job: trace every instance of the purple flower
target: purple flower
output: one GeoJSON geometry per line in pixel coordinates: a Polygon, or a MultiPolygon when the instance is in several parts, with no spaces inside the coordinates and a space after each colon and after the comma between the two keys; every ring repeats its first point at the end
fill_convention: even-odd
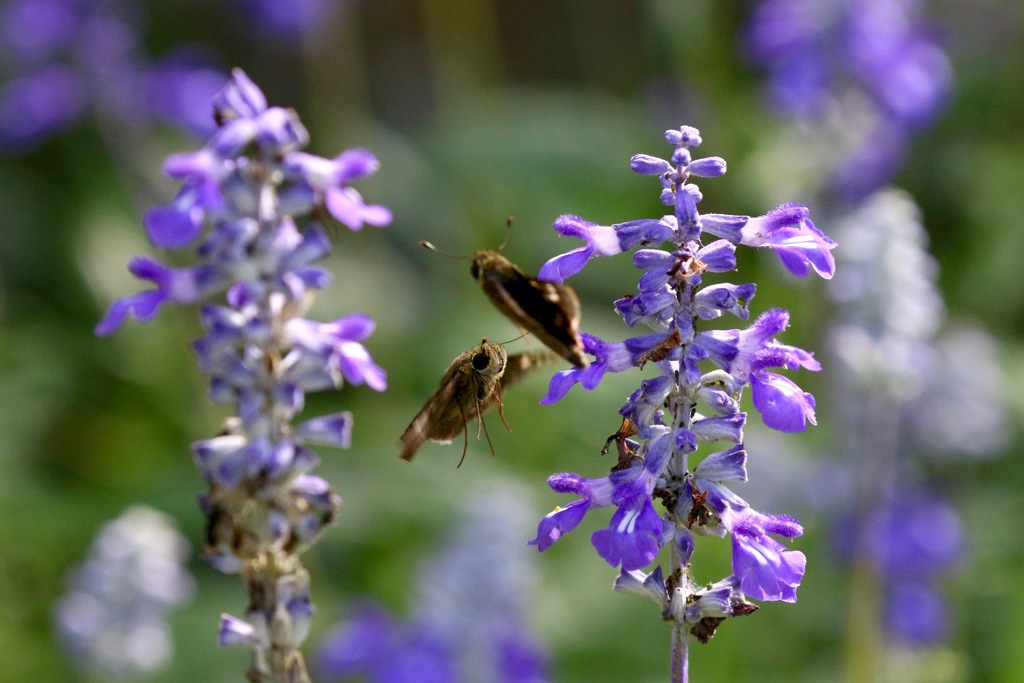
{"type": "Polygon", "coordinates": [[[330,359],[330,363],[338,367],[346,379],[356,385],[365,384],[378,391],[383,391],[386,387],[386,372],[373,362],[366,348],[359,342],[369,336],[375,328],[374,320],[363,314],[352,314],[329,323],[322,323],[300,318],[294,318],[288,322],[284,341],[302,346],[314,353],[324,354],[330,359]]]}
{"type": "Polygon", "coordinates": [[[317,667],[325,678],[332,680],[348,679],[354,676],[362,676],[373,683],[411,683],[421,681],[428,683],[446,683],[455,680],[456,667],[451,654],[445,646],[424,629],[404,629],[384,608],[371,604],[359,606],[352,620],[333,631],[327,636],[318,656],[317,667]]]}
{"type": "Polygon", "coordinates": [[[541,404],[552,404],[560,401],[577,382],[586,390],[591,391],[596,387],[607,372],[620,372],[646,361],[650,353],[669,337],[672,333],[658,333],[629,338],[621,342],[605,342],[593,335],[583,332],[581,338],[585,351],[595,356],[596,360],[585,369],[574,368],[555,373],[550,380],[548,392],[541,400],[541,404]]]}
{"type": "MultiPolygon", "coordinates": [[[[537,546],[538,550],[542,552],[559,540],[563,535],[570,532],[576,528],[594,504],[592,498],[583,498],[569,504],[564,507],[558,506],[544,517],[539,524],[537,536],[527,544],[537,546]]],[[[554,475],[549,481],[555,477],[569,475],[554,475]]]]}
{"type": "Polygon", "coordinates": [[[951,627],[951,618],[949,600],[938,587],[918,581],[908,580],[894,582],[886,586],[883,604],[883,614],[888,632],[903,642],[915,647],[929,647],[939,645],[949,639],[951,627]]]}
{"type": "Polygon", "coordinates": [[[162,57],[152,65],[147,74],[149,94],[148,106],[152,115],[161,120],[175,124],[198,136],[208,137],[215,132],[216,126],[210,101],[222,87],[227,75],[211,65],[212,60],[205,57],[199,49],[180,48],[162,57]]]}
{"type": "Polygon", "coordinates": [[[304,440],[344,448],[349,448],[351,441],[352,424],[353,424],[352,414],[348,412],[341,412],[335,414],[315,417],[302,423],[297,427],[296,434],[304,440]]]}
{"type": "Polygon", "coordinates": [[[173,643],[167,618],[169,612],[191,598],[195,590],[194,581],[185,566],[189,545],[165,515],[147,507],[135,506],[105,525],[93,542],[89,558],[69,574],[68,591],[56,604],[54,616],[60,640],[80,667],[85,678],[135,679],[165,666],[172,657],[173,643]]]}
{"type": "Polygon", "coordinates": [[[805,430],[808,422],[813,425],[817,424],[815,414],[815,399],[810,393],[802,391],[796,384],[786,377],[764,370],[751,374],[751,383],[753,402],[767,426],[782,432],[801,432],[805,430]]]}
{"type": "Polygon", "coordinates": [[[244,12],[245,19],[254,22],[262,32],[279,39],[289,46],[298,45],[306,35],[323,31],[332,25],[339,7],[329,0],[297,0],[293,2],[283,3],[272,0],[245,0],[248,11],[244,12]]]}
{"type": "Polygon", "coordinates": [[[612,517],[609,527],[595,531],[590,540],[600,556],[613,567],[621,566],[622,570],[629,571],[644,568],[654,560],[660,548],[659,540],[662,530],[662,521],[655,510],[649,496],[635,498],[631,507],[620,505],[612,517]]]}
{"type": "Polygon", "coordinates": [[[749,319],[749,304],[756,291],[756,285],[750,283],[739,285],[724,283],[701,288],[694,298],[695,312],[700,319],[710,320],[721,316],[723,312],[729,312],[742,320],[749,319]]]}
{"type": "Polygon", "coordinates": [[[608,226],[600,226],[568,213],[557,218],[553,226],[560,234],[584,239],[586,245],[548,260],[542,267],[537,279],[559,283],[582,270],[592,257],[614,255],[641,245],[656,244],[672,239],[675,235],[674,226],[664,220],[647,219],[608,226]]]}
{"type": "Polygon", "coordinates": [[[19,151],[28,150],[44,138],[70,127],[84,114],[88,103],[86,90],[81,82],[71,70],[63,66],[54,65],[44,69],[10,80],[0,88],[0,138],[6,147],[19,151]]]}
{"type": "Polygon", "coordinates": [[[338,220],[354,231],[360,230],[364,224],[380,227],[390,224],[392,217],[390,210],[380,205],[366,205],[358,191],[348,185],[352,182],[373,174],[379,167],[379,163],[369,151],[360,149],[351,149],[330,160],[305,153],[297,152],[289,155],[287,162],[289,169],[305,180],[316,194],[323,196],[326,208],[338,220]]]}
{"type": "Polygon", "coordinates": [[[763,314],[746,330],[716,330],[699,334],[697,340],[716,364],[739,380],[751,382],[754,405],[761,413],[766,425],[778,430],[788,432],[805,430],[807,421],[815,425],[815,399],[788,379],[765,369],[771,367],[783,367],[789,369],[803,368],[814,371],[820,370],[820,366],[811,354],[799,348],[780,344],[772,338],[788,326],[789,314],[781,309],[772,309],[763,314]]]}
{"type": "Polygon", "coordinates": [[[220,622],[218,644],[222,647],[242,647],[249,648],[257,646],[267,647],[269,643],[264,640],[264,634],[259,633],[255,626],[244,620],[227,614],[222,614],[220,622]]]}
{"type": "Polygon", "coordinates": [[[95,327],[95,333],[100,336],[106,336],[117,330],[130,314],[140,322],[147,322],[155,317],[163,303],[192,303],[211,292],[223,287],[223,282],[208,268],[200,266],[188,268],[170,268],[148,258],[136,257],[129,265],[129,269],[137,278],[152,281],[158,288],[119,298],[113,303],[104,317],[95,327]]]}
{"type": "Polygon", "coordinates": [[[801,535],[803,530],[796,521],[789,517],[765,515],[748,509],[738,513],[723,515],[723,523],[732,535],[733,559],[733,571],[739,580],[741,589],[745,595],[757,600],[795,602],[797,589],[804,575],[806,558],[802,552],[785,550],[783,545],[766,534],[773,533],[789,538],[801,535]]]}
{"type": "Polygon", "coordinates": [[[823,279],[831,279],[835,271],[835,260],[830,251],[838,245],[814,226],[808,217],[808,208],[797,204],[784,204],[763,216],[748,219],[741,231],[740,244],[756,247],[769,247],[778,254],[783,264],[790,272],[799,277],[806,277],[812,267],[823,279]]]}
{"type": "Polygon", "coordinates": [[[172,204],[167,206],[151,207],[145,212],[144,222],[151,244],[159,248],[181,249],[188,246],[201,234],[207,209],[213,200],[203,200],[201,188],[195,184],[185,185],[172,204]]]}
{"type": "Polygon", "coordinates": [[[617,591],[631,593],[650,599],[663,608],[668,603],[666,585],[660,564],[649,575],[637,570],[628,570],[621,569],[615,581],[613,588],[617,591]]]}
{"type": "Polygon", "coordinates": [[[593,390],[600,382],[606,371],[618,372],[632,366],[632,361],[623,344],[605,342],[590,334],[583,332],[581,338],[585,351],[595,356],[597,360],[584,369],[575,368],[555,373],[551,378],[548,391],[541,400],[540,404],[552,404],[563,398],[574,384],[579,383],[588,391],[593,390]]]}
{"type": "Polygon", "coordinates": [[[612,566],[620,566],[626,571],[647,567],[657,554],[662,542],[663,523],[653,507],[651,496],[658,478],[666,465],[672,448],[673,438],[667,428],[663,428],[650,440],[648,453],[642,464],[638,462],[627,468],[613,472],[606,478],[586,479],[573,474],[562,474],[549,477],[548,484],[555,491],[583,495],[581,499],[564,508],[559,507],[545,517],[538,526],[538,536],[528,544],[537,546],[540,551],[547,549],[564,534],[574,529],[590,509],[615,505],[617,509],[608,527],[594,532],[591,541],[600,556],[612,566]]]}

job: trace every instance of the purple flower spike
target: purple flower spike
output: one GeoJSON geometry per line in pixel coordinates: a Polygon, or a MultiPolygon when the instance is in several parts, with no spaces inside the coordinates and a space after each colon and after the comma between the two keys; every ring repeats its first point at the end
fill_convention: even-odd
{"type": "Polygon", "coordinates": [[[724,620],[754,613],[759,607],[747,599],[794,602],[807,564],[803,553],[786,549],[773,535],[791,539],[803,533],[797,520],[755,512],[730,486],[748,480],[745,434],[747,415],[739,406],[747,387],[767,426],[786,432],[800,431],[816,421],[814,397],[771,369],[818,371],[820,366],[811,353],[774,339],[790,324],[788,311],[769,308],[744,329],[701,329],[703,322],[731,314],[746,321],[757,289],[755,283],[704,282],[738,267],[737,246],[764,246],[776,250],[786,267],[803,277],[813,269],[826,279],[834,275],[833,242],[814,227],[804,206],[789,203],[761,218],[724,214],[700,214],[702,194],[690,177],[713,178],[726,173],[726,162],[718,157],[693,158],[691,150],[703,142],[698,130],[685,126],[664,134],[674,150],[663,158],[642,153],[631,157],[631,171],[659,179],[661,204],[673,208],[672,215],[602,226],[565,214],[554,223],[557,232],[584,240],[585,245],[547,261],[539,277],[558,282],[580,271],[591,258],[636,250],[631,261],[641,273],[636,291],[614,301],[614,308],[628,327],[644,325],[654,332],[610,343],[582,332],[584,350],[596,358],[588,368],[556,371],[541,404],[557,403],[577,383],[588,391],[596,388],[606,374],[653,366],[618,411],[617,430],[605,439],[601,454],[616,453],[608,477],[591,479],[571,473],[550,477],[550,488],[579,498],[545,516],[531,544],[544,551],[579,525],[590,511],[615,506],[609,525],[592,533],[591,542],[601,559],[620,570],[613,589],[651,599],[661,606],[661,618],[673,624],[674,637],[707,643],[724,620]],[[714,582],[697,578],[698,539],[729,536],[733,546],[733,574],[714,582]],[[665,548],[671,556],[672,577],[665,581],[661,565],[644,574],[665,548]],[[700,451],[716,441],[733,447],[708,454],[700,451]]]}
{"type": "Polygon", "coordinates": [[[352,416],[346,412],[298,420],[309,392],[342,387],[343,381],[381,391],[386,388],[386,374],[362,343],[374,330],[374,320],[361,312],[323,323],[302,317],[333,276],[317,262],[328,256],[333,245],[321,223],[328,211],[355,231],[365,224],[383,226],[392,220],[388,208],[366,204],[350,183],[373,174],[380,164],[367,150],[350,150],[329,161],[303,152],[309,136],[294,110],[269,106],[261,90],[241,70],[234,70],[231,81],[214,98],[216,130],[202,150],[174,155],[165,162],[165,173],[184,184],[171,204],[150,209],[143,220],[154,246],[193,250],[194,266],[173,269],[147,258],[134,258],[129,269],[138,278],[152,282],[156,288],[117,299],[96,327],[97,335],[110,334],[131,316],[146,323],[166,304],[199,303],[204,336],[192,343],[201,370],[209,376],[209,399],[234,407],[219,436],[192,444],[193,459],[210,488],[199,500],[207,521],[205,559],[218,571],[242,575],[250,604],[244,619],[227,617],[222,621],[221,642],[252,649],[253,672],[261,680],[309,680],[299,650],[309,631],[313,608],[309,592],[309,577],[297,557],[333,520],[342,501],[323,478],[310,474],[320,462],[310,443],[347,448],[352,440],[352,416]],[[280,558],[274,572],[266,572],[266,557],[280,558]]]}

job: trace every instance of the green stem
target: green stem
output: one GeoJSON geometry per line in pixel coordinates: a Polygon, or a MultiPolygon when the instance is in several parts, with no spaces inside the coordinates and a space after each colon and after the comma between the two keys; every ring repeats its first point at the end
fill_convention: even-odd
{"type": "Polygon", "coordinates": [[[671,679],[672,683],[688,683],[688,650],[689,636],[684,626],[679,624],[674,624],[672,632],[672,666],[671,679]]]}

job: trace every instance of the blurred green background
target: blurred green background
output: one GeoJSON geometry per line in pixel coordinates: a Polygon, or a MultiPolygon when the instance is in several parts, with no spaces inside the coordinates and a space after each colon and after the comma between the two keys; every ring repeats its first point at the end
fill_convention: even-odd
{"type": "MultiPolygon", "coordinates": [[[[312,650],[354,597],[369,595],[401,614],[412,609],[416,566],[438,545],[465,499],[494,484],[519,491],[537,519],[566,498],[549,492],[544,478],[560,470],[600,477],[611,463],[597,451],[618,425],[616,410],[638,381],[629,374],[607,378],[596,393],[573,392],[555,407],[538,406],[547,378],[539,375],[505,397],[509,433],[491,416],[492,457],[484,442],[473,442],[463,467],[455,469],[462,448],[426,445],[411,465],[398,460],[396,441],[453,357],[485,338],[504,341],[519,334],[481,295],[464,262],[425,252],[416,243],[425,239],[456,255],[500,244],[508,214],[516,217],[505,254],[528,271],[575,245],[549,228],[555,216],[569,211],[604,224],[661,214],[656,183],[628,172],[632,153],[666,154],[662,131],[686,123],[702,130],[705,154],[727,158],[730,174],[702,182],[702,211],[758,215],[784,200],[803,201],[801,180],[763,155],[786,122],[763,104],[762,77],[743,59],[740,35],[753,4],[727,1],[389,0],[338,3],[330,23],[305,41],[277,39],[253,28],[241,3],[166,0],[135,5],[147,53],[157,55],[180,43],[206,44],[224,69],[241,66],[277,105],[295,107],[312,134],[311,152],[331,157],[345,147],[368,147],[382,161],[379,173],[358,186],[367,201],[390,205],[396,219],[387,229],[339,230],[329,266],[337,277],[313,311],[322,320],[364,310],[379,324],[366,346],[390,378],[382,395],[360,386],[309,398],[309,415],[350,409],[357,419],[351,451],[322,451],[322,474],[346,500],[337,523],[307,556],[318,614],[307,650],[312,650]]],[[[51,610],[70,568],[84,560],[96,529],[135,502],[172,514],[193,544],[198,597],[173,617],[177,657],[154,681],[241,681],[247,654],[215,647],[219,614],[244,612],[244,595],[236,578],[218,575],[196,558],[204,535],[194,496],[205,488],[189,457],[188,444],[216,433],[224,411],[209,405],[188,345],[199,333],[195,310],[169,309],[147,326],[130,324],[108,339],[94,339],[91,329],[112,299],[138,290],[124,266],[133,254],[153,254],[140,225],[144,207],[170,198],[177,186],[157,175],[165,155],[201,144],[167,129],[136,131],[125,140],[109,120],[83,123],[23,154],[0,157],[0,670],[4,681],[76,680],[53,635],[51,610]]],[[[922,208],[950,314],[985,325],[999,340],[1004,395],[1015,434],[1024,414],[1024,280],[1021,276],[1024,143],[1024,6],[1018,0],[929,3],[930,14],[943,30],[957,78],[954,98],[937,124],[914,140],[896,184],[912,193],[922,208]]],[[[935,467],[965,520],[971,550],[962,571],[947,583],[956,622],[951,642],[898,670],[902,681],[1024,681],[1024,524],[1024,472],[1016,439],[1002,456],[935,467]]],[[[597,512],[542,556],[531,551],[541,580],[523,606],[552,655],[554,681],[666,681],[669,633],[652,604],[610,591],[615,572],[597,557],[587,539],[608,517],[597,512]]],[[[794,545],[810,558],[797,604],[767,604],[753,617],[724,624],[711,644],[691,650],[691,681],[843,681],[848,576],[827,550],[833,541],[802,500],[772,510],[798,514],[807,531],[794,545]]],[[[822,282],[782,277],[770,253],[742,259],[745,280],[760,283],[753,311],[789,307],[795,323],[783,340],[820,352],[822,376],[798,378],[818,399],[819,428],[785,438],[803,453],[832,450],[822,324],[829,309],[822,282]]],[[[595,261],[573,281],[583,303],[583,327],[609,340],[627,336],[609,302],[635,288],[636,274],[627,258],[595,261]]],[[[728,542],[700,538],[695,559],[697,577],[710,581],[728,573],[728,542]]],[[[750,432],[746,449],[757,458],[759,432],[750,432]]],[[[756,502],[757,480],[745,489],[756,502]]]]}

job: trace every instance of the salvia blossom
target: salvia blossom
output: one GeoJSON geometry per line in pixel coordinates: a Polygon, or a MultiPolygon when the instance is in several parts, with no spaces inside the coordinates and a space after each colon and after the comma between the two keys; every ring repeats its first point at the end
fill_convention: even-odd
{"type": "Polygon", "coordinates": [[[339,9],[338,5],[330,0],[300,0],[284,3],[273,0],[245,0],[245,10],[242,14],[245,20],[255,25],[263,34],[293,45],[304,38],[323,32],[332,26],[339,9]]]}
{"type": "Polygon", "coordinates": [[[933,122],[948,100],[953,80],[949,59],[934,37],[936,31],[920,16],[923,3],[904,0],[764,0],[757,7],[743,41],[750,58],[768,70],[771,98],[780,109],[802,119],[842,120],[835,133],[844,149],[843,158],[831,181],[857,200],[885,185],[900,167],[911,135],[933,122]],[[837,108],[843,116],[835,117],[837,108]]]}
{"type": "Polygon", "coordinates": [[[210,377],[210,400],[234,405],[236,413],[218,436],[192,444],[193,459],[210,487],[200,500],[209,527],[205,558],[217,571],[241,574],[251,597],[246,618],[223,617],[220,643],[253,649],[252,680],[285,675],[290,682],[307,680],[299,646],[304,640],[312,613],[308,576],[298,560],[298,552],[317,539],[341,502],[323,479],[311,474],[319,459],[308,445],[316,443],[345,448],[350,444],[352,416],[346,412],[295,422],[308,392],[337,388],[346,381],[381,391],[387,378],[362,343],[374,330],[373,319],[359,312],[323,324],[303,317],[319,291],[330,282],[330,273],[314,263],[327,255],[332,245],[319,221],[329,215],[355,231],[366,225],[385,226],[392,218],[387,208],[366,204],[350,183],[377,170],[377,160],[366,150],[350,150],[330,160],[303,152],[309,137],[294,111],[269,106],[261,90],[239,69],[212,104],[219,129],[201,151],[170,156],[164,170],[184,185],[170,205],[151,209],[144,218],[151,242],[159,248],[194,251],[195,265],[173,268],[142,256],[131,262],[130,271],[153,287],[115,301],[95,328],[98,335],[110,334],[130,317],[146,323],[166,305],[201,303],[200,318],[206,334],[193,344],[201,370],[210,377]]]}
{"type": "Polygon", "coordinates": [[[379,605],[367,602],[354,607],[352,616],[331,632],[322,644],[317,661],[324,680],[348,680],[357,676],[371,683],[449,683],[487,681],[498,683],[542,683],[549,680],[547,654],[528,629],[523,606],[536,580],[532,559],[525,546],[515,543],[530,523],[523,502],[525,496],[504,485],[474,495],[452,536],[419,572],[419,590],[411,616],[403,622],[379,605]]]}
{"type": "Polygon", "coordinates": [[[655,331],[612,343],[583,333],[584,349],[595,358],[588,368],[556,372],[542,403],[557,403],[577,382],[589,391],[598,386],[604,374],[652,364],[658,373],[643,381],[620,409],[621,428],[607,442],[614,442],[620,458],[608,476],[591,479],[567,472],[550,477],[550,488],[577,498],[543,518],[531,543],[543,552],[576,527],[589,511],[613,507],[610,525],[593,533],[591,540],[600,557],[621,571],[615,589],[644,595],[660,605],[663,618],[674,625],[673,680],[685,680],[686,639],[691,636],[706,643],[722,620],[754,612],[758,601],[795,601],[806,563],[805,555],[781,542],[802,535],[802,526],[792,517],[757,512],[730,487],[747,479],[743,429],[748,415],[738,405],[747,386],[766,425],[781,431],[801,431],[815,422],[815,399],[779,371],[820,370],[811,353],[777,340],[790,323],[787,311],[771,308],[744,327],[732,329],[699,329],[703,323],[730,315],[746,322],[755,284],[704,284],[704,275],[735,270],[737,245],[772,249],[791,273],[802,278],[812,270],[827,280],[834,275],[833,242],[813,225],[805,207],[789,203],[761,217],[698,213],[701,194],[689,177],[716,177],[726,172],[725,160],[715,157],[692,159],[692,150],[702,144],[698,130],[686,126],[665,133],[673,150],[669,161],[642,154],[632,158],[633,171],[660,178],[662,203],[674,209],[672,215],[602,226],[568,214],[555,221],[556,231],[585,241],[585,246],[549,260],[539,275],[557,281],[579,272],[590,259],[634,250],[633,263],[642,272],[637,293],[614,302],[628,327],[644,325],[655,331]],[[732,574],[718,582],[703,585],[690,574],[695,535],[732,536],[732,574]],[[649,568],[666,544],[670,549],[670,572],[649,568]],[[700,443],[726,444],[695,462],[700,443]]]}
{"type": "Polygon", "coordinates": [[[836,230],[843,238],[842,262],[845,277],[828,288],[835,303],[830,335],[832,351],[839,364],[834,387],[843,418],[835,423],[842,436],[834,441],[842,446],[839,461],[830,464],[826,479],[850,482],[843,491],[827,489],[826,501],[846,540],[839,549],[844,560],[872,568],[877,581],[869,590],[882,597],[878,619],[888,642],[918,648],[939,645],[950,633],[952,622],[950,602],[942,589],[943,578],[963,567],[966,548],[964,524],[937,482],[925,475],[954,456],[990,456],[1009,440],[1000,379],[993,340],[985,332],[961,324],[945,333],[945,307],[937,283],[939,267],[927,248],[927,234],[919,209],[909,194],[889,187],[868,197],[858,209],[837,223],[836,230]]]}
{"type": "Polygon", "coordinates": [[[94,540],[89,558],[70,574],[68,593],[55,606],[56,626],[62,642],[77,664],[86,672],[107,674],[119,678],[132,679],[165,666],[170,661],[173,645],[167,618],[170,611],[192,597],[195,589],[193,578],[184,566],[188,556],[188,544],[167,516],[148,507],[135,506],[105,525],[94,540]]]}
{"type": "Polygon", "coordinates": [[[196,115],[200,101],[204,106],[226,78],[202,49],[181,47],[154,61],[144,54],[139,23],[129,4],[96,0],[12,0],[0,8],[0,142],[5,152],[27,152],[45,139],[70,128],[92,115],[100,121],[117,121],[122,130],[131,130],[150,123],[167,123],[204,137],[214,131],[210,117],[196,115]]]}

